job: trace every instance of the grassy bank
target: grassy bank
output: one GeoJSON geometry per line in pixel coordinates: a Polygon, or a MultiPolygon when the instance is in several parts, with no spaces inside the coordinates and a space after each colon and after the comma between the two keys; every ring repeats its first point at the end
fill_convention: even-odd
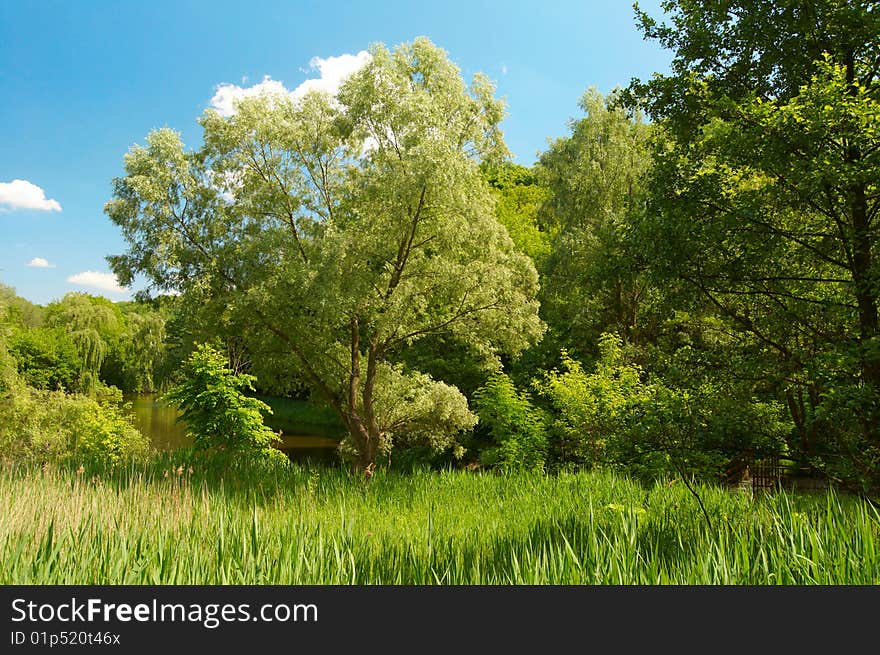
{"type": "Polygon", "coordinates": [[[521,475],[508,477],[460,472],[377,475],[368,483],[339,470],[293,470],[219,476],[213,471],[175,469],[170,459],[100,477],[65,469],[6,469],[0,472],[0,583],[215,584],[412,583],[791,584],[880,584],[880,518],[875,510],[857,500],[833,495],[775,495],[752,500],[748,495],[707,488],[701,490],[713,526],[710,530],[695,500],[680,483],[648,489],[612,474],[521,475]]]}

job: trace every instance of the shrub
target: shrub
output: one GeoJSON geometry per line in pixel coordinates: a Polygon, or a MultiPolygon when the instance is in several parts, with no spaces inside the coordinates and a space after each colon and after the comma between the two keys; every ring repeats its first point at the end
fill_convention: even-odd
{"type": "Polygon", "coordinates": [[[20,387],[7,393],[0,401],[0,452],[3,458],[21,461],[95,463],[104,466],[114,466],[128,459],[146,454],[149,449],[149,442],[134,426],[130,417],[115,402],[101,402],[84,396],[70,395],[57,391],[43,391],[25,387],[20,387]]]}
{"type": "Polygon", "coordinates": [[[282,452],[273,446],[279,438],[263,421],[263,412],[271,413],[271,408],[261,400],[245,395],[244,390],[254,390],[254,376],[234,373],[229,366],[225,356],[208,344],[200,344],[189,357],[182,369],[183,381],[170,389],[164,396],[165,400],[177,404],[182,411],[182,418],[196,450],[248,457],[267,457],[280,460],[286,458],[282,452]]]}
{"type": "Polygon", "coordinates": [[[551,427],[551,439],[559,462],[593,466],[608,465],[623,469],[642,479],[656,479],[671,474],[687,474],[717,480],[730,460],[744,453],[756,455],[779,453],[784,449],[785,436],[792,429],[779,403],[740,397],[731,389],[709,382],[700,383],[693,388],[678,388],[648,377],[640,367],[625,362],[620,338],[604,334],[600,341],[600,358],[593,373],[586,373],[579,363],[563,355],[564,371],[551,371],[534,384],[554,409],[551,427]]]}
{"type": "Polygon", "coordinates": [[[544,469],[547,451],[547,444],[544,417],[542,412],[532,404],[527,394],[518,391],[509,377],[503,374],[494,374],[475,394],[474,406],[479,418],[492,443],[481,451],[480,460],[484,464],[509,470],[516,469],[544,469]]]}
{"type": "Polygon", "coordinates": [[[675,389],[660,383],[645,384],[643,392],[628,404],[624,418],[624,438],[613,443],[611,459],[631,474],[646,480],[655,479],[672,474],[693,475],[708,480],[719,481],[730,460],[745,454],[756,455],[778,453],[784,446],[784,436],[789,426],[781,418],[781,408],[772,403],[740,399],[726,395],[724,389],[710,383],[691,389],[675,389]]]}
{"type": "Polygon", "coordinates": [[[618,337],[604,334],[599,342],[600,356],[594,373],[586,373],[578,362],[562,351],[562,371],[554,370],[545,374],[544,379],[536,381],[534,385],[538,392],[549,401],[554,411],[551,426],[553,444],[556,457],[562,462],[593,466],[608,462],[609,443],[626,440],[626,415],[630,404],[637,401],[647,392],[641,380],[642,374],[641,368],[623,363],[621,343],[618,337]]]}

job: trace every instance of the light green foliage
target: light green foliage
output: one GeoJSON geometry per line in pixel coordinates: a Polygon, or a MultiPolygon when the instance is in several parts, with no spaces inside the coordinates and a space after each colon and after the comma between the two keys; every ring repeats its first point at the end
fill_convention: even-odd
{"type": "Polygon", "coordinates": [[[9,392],[19,383],[15,362],[9,353],[6,338],[2,327],[0,327],[0,397],[9,392]]]}
{"type": "Polygon", "coordinates": [[[520,469],[543,470],[547,456],[547,444],[544,413],[534,406],[526,393],[518,391],[509,377],[501,373],[492,376],[475,394],[474,404],[482,427],[491,441],[491,445],[482,449],[480,459],[482,464],[497,467],[507,471],[520,469]]]}
{"type": "Polygon", "coordinates": [[[371,61],[344,83],[336,99],[314,92],[297,101],[285,96],[244,98],[228,119],[210,111],[201,119],[205,146],[196,153],[186,153],[178,135],[167,129],[150,133],[146,146],[133,148],[125,157],[126,176],[115,181],[114,199],[105,206],[108,216],[121,227],[130,250],[109,260],[123,284],[143,272],[156,288],[182,291],[183,302],[214,309],[233,324],[246,326],[278,364],[299,375],[340,415],[359,454],[358,466],[369,467],[389,435],[381,434],[380,417],[393,413],[379,387],[379,368],[400,360],[400,353],[427,335],[448,334],[484,356],[518,352],[541,336],[543,326],[537,315],[537,274],[528,256],[518,251],[493,214],[493,197],[478,168],[480,160],[496,160],[507,152],[498,127],[504,109],[487,78],[478,75],[467,87],[457,67],[425,38],[389,51],[379,44],[371,49],[371,61]]]}
{"type": "Polygon", "coordinates": [[[30,388],[18,388],[0,401],[0,459],[36,462],[67,462],[113,466],[147,454],[149,447],[148,441],[134,426],[130,417],[115,401],[100,402],[92,398],[55,391],[40,391],[30,388]]]}
{"type": "Polygon", "coordinates": [[[561,461],[593,466],[610,463],[609,449],[613,451],[616,443],[627,439],[627,418],[631,404],[640,402],[647,397],[648,389],[643,382],[641,369],[623,361],[620,339],[614,335],[605,334],[599,344],[600,355],[594,373],[587,373],[579,362],[570,358],[565,352],[562,357],[562,369],[546,373],[543,379],[534,382],[539,393],[549,400],[554,411],[552,427],[556,456],[561,461]]]}
{"type": "Polygon", "coordinates": [[[487,180],[492,187],[496,198],[495,215],[499,222],[504,226],[517,248],[531,258],[540,271],[550,252],[550,235],[541,230],[538,220],[539,210],[551,195],[548,188],[539,183],[536,173],[532,170],[512,163],[504,163],[496,166],[484,166],[484,172],[487,180]]]}
{"type": "Polygon", "coordinates": [[[376,402],[379,429],[385,440],[380,448],[386,454],[390,454],[393,444],[408,446],[426,446],[436,453],[452,450],[457,458],[464,453],[458,441],[461,432],[469,430],[477,423],[477,417],[469,411],[467,401],[457,388],[435,380],[422,373],[405,370],[401,367],[382,364],[378,372],[376,402]]]}
{"type": "Polygon", "coordinates": [[[632,219],[644,211],[643,181],[651,162],[649,144],[652,131],[638,112],[630,112],[619,105],[617,91],[607,98],[591,87],[581,98],[580,105],[586,116],[570,123],[571,134],[555,140],[541,158],[536,168],[541,183],[549,189],[549,196],[539,212],[540,222],[552,237],[552,249],[542,270],[542,314],[551,326],[554,348],[564,346],[584,356],[603,330],[613,331],[636,340],[650,325],[649,314],[653,291],[640,271],[639,253],[627,247],[626,239],[632,219]]]}
{"type": "Polygon", "coordinates": [[[244,374],[235,374],[229,367],[225,356],[208,344],[201,344],[191,355],[181,370],[182,381],[170,389],[162,398],[178,405],[182,411],[181,419],[187,424],[187,432],[193,439],[196,450],[209,451],[224,456],[269,458],[281,461],[287,458],[273,445],[279,441],[277,435],[263,423],[263,413],[271,412],[270,407],[258,399],[245,395],[244,391],[253,389],[254,377],[244,374]]]}

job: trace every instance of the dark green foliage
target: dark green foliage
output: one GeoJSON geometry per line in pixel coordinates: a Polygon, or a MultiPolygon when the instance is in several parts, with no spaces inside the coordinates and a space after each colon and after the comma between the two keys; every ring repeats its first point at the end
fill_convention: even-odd
{"type": "Polygon", "coordinates": [[[337,414],[330,408],[317,402],[279,397],[258,396],[259,399],[269,405],[270,411],[264,418],[266,424],[275,430],[280,430],[287,434],[298,435],[321,436],[339,438],[344,434],[344,427],[341,423],[337,414]]]}
{"type": "Polygon", "coordinates": [[[61,328],[37,328],[18,332],[12,337],[9,351],[16,362],[18,372],[26,384],[37,389],[78,391],[82,362],[77,349],[71,338],[61,328]]]}
{"type": "Polygon", "coordinates": [[[625,438],[614,444],[613,461],[642,480],[654,480],[665,475],[697,476],[709,482],[722,482],[724,473],[732,462],[779,454],[785,450],[785,438],[792,428],[779,405],[752,399],[742,402],[738,399],[726,397],[723,388],[709,384],[692,391],[669,388],[659,383],[646,387],[646,393],[627,406],[625,418],[625,438]]]}
{"type": "Polygon", "coordinates": [[[488,374],[499,371],[501,366],[495,353],[482,351],[470,344],[465,343],[451,335],[439,334],[426,337],[415,343],[399,356],[401,361],[408,368],[427,372],[432,378],[457,387],[467,398],[472,398],[473,394],[484,382],[488,374]]]}
{"type": "Polygon", "coordinates": [[[718,107],[714,103],[725,96],[734,100],[754,95],[786,102],[801,91],[802,86],[810,83],[817,62],[827,53],[848,54],[855,60],[875,61],[880,31],[880,15],[873,0],[773,0],[726,0],[722,2],[702,2],[691,0],[666,0],[661,4],[670,21],[662,23],[636,7],[638,23],[644,35],[674,53],[670,75],[656,75],[648,82],[635,81],[628,93],[646,103],[653,118],[667,120],[676,132],[687,139],[700,132],[705,114],[718,107]],[[704,84],[705,93],[699,91],[704,84]]]}
{"type": "Polygon", "coordinates": [[[245,395],[244,390],[253,390],[254,376],[233,373],[225,356],[209,344],[200,344],[190,356],[182,370],[182,381],[173,387],[164,395],[164,399],[178,405],[182,411],[182,418],[197,450],[208,450],[225,456],[268,457],[280,460],[285,456],[273,446],[279,437],[263,423],[263,412],[271,412],[269,406],[255,398],[245,395]]]}
{"type": "Polygon", "coordinates": [[[649,211],[636,216],[631,234],[659,286],[689,290],[693,307],[701,305],[730,337],[735,354],[723,377],[759,380],[766,398],[784,403],[795,427],[788,444],[797,457],[833,477],[847,479],[863,490],[880,481],[880,268],[877,263],[880,162],[880,19],[875,2],[824,0],[812,2],[740,0],[722,3],[699,3],[684,0],[664,3],[671,23],[663,25],[641,14],[644,33],[675,52],[671,73],[631,86],[631,97],[643,101],[668,139],[656,149],[649,181],[649,211]]]}
{"type": "Polygon", "coordinates": [[[510,378],[501,372],[492,376],[474,395],[474,408],[480,420],[480,424],[489,441],[489,445],[484,445],[480,453],[480,462],[485,465],[498,467],[505,470],[525,469],[540,470],[544,468],[547,452],[545,418],[541,410],[532,404],[527,394],[517,390],[510,378]]]}

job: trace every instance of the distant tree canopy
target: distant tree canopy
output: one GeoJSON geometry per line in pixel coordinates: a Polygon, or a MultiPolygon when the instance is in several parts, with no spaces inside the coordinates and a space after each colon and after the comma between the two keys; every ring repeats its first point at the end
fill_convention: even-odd
{"type": "Polygon", "coordinates": [[[123,284],[143,272],[157,288],[182,291],[185,302],[223,308],[239,324],[247,324],[338,413],[345,424],[360,467],[368,469],[390,444],[429,434],[433,447],[446,449],[455,443],[456,434],[474,423],[458,391],[397,363],[398,354],[428,335],[446,334],[486,354],[519,351],[540,337],[543,328],[537,314],[537,274],[530,258],[517,250],[503,227],[494,219],[492,194],[479,169],[479,162],[498,160],[507,153],[498,126],[504,111],[486,77],[477,75],[469,87],[443,51],[423,38],[390,51],[380,45],[371,48],[371,61],[345,82],[336,98],[313,92],[297,102],[284,95],[244,98],[229,119],[210,111],[203,116],[204,147],[187,154],[178,136],[167,128],[148,135],[146,147],[135,147],[125,158],[126,175],[115,182],[114,198],[105,206],[109,218],[121,227],[130,247],[125,254],[108,258],[123,284]]]}
{"type": "Polygon", "coordinates": [[[99,383],[101,368],[112,344],[118,339],[122,326],[112,302],[106,299],[94,297],[81,293],[69,293],[62,300],[50,304],[47,309],[46,321],[49,326],[62,330],[73,343],[78,354],[79,366],[76,389],[87,394],[94,392],[99,383]]]}
{"type": "Polygon", "coordinates": [[[36,328],[31,330],[24,330],[17,332],[11,341],[9,352],[15,360],[17,369],[27,384],[37,389],[78,391],[83,364],[76,346],[72,340],[63,330],[56,328],[36,328]]]}
{"type": "Polygon", "coordinates": [[[626,237],[634,219],[645,211],[644,181],[651,162],[649,143],[651,130],[638,111],[630,112],[619,106],[617,92],[606,98],[594,89],[589,89],[579,102],[585,116],[570,123],[571,135],[554,140],[547,151],[542,154],[537,167],[539,178],[549,191],[547,200],[541,206],[539,218],[547,233],[552,235],[552,250],[544,264],[542,295],[543,315],[550,325],[557,347],[568,347],[581,354],[595,353],[599,337],[604,331],[614,331],[628,338],[636,338],[643,320],[642,309],[649,303],[651,291],[640,272],[641,257],[630,249],[626,237]]]}
{"type": "Polygon", "coordinates": [[[17,295],[14,288],[0,283],[0,323],[30,328],[42,326],[44,318],[45,309],[17,295]]]}
{"type": "MultiPolygon", "coordinates": [[[[38,327],[45,321],[51,322],[51,314],[66,302],[55,303],[49,309],[34,305],[16,295],[13,289],[4,286],[0,291],[0,460],[37,463],[70,462],[86,465],[115,466],[149,452],[149,440],[134,427],[131,417],[120,407],[118,390],[90,389],[87,394],[82,385],[85,366],[80,347],[62,325],[38,327]]],[[[82,309],[91,303],[85,295],[66,300],[87,315],[92,312],[82,309]]],[[[114,305],[101,298],[97,303],[105,309],[114,305]]]]}
{"type": "Polygon", "coordinates": [[[540,209],[550,197],[550,190],[539,180],[535,170],[506,162],[501,164],[484,165],[484,174],[496,196],[495,215],[499,222],[504,225],[516,247],[531,258],[540,271],[550,252],[550,236],[540,225],[538,215],[540,209]]]}

